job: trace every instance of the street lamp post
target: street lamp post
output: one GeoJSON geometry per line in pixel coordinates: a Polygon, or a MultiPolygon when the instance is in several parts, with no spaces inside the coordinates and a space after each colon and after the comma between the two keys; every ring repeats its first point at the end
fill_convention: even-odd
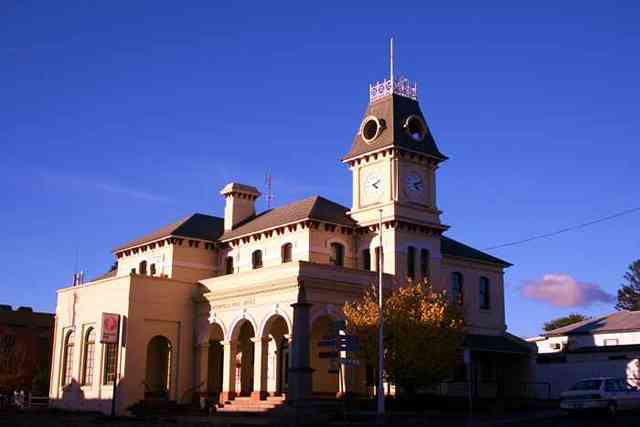
{"type": "Polygon", "coordinates": [[[377,262],[378,262],[378,298],[379,307],[378,356],[378,376],[377,399],[377,414],[383,423],[385,410],[383,379],[384,363],[384,341],[383,326],[383,299],[382,292],[383,270],[383,256],[382,233],[382,209],[379,209],[379,254],[377,262]]]}

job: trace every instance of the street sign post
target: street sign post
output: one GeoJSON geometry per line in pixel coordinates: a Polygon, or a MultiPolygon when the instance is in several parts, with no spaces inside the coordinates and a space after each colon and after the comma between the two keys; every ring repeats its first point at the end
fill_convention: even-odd
{"type": "Polygon", "coordinates": [[[120,335],[121,317],[119,314],[109,313],[102,313],[101,330],[101,336],[100,343],[115,345],[115,370],[114,375],[111,406],[111,417],[115,416],[116,410],[116,397],[117,393],[119,376],[120,340],[120,335]]]}

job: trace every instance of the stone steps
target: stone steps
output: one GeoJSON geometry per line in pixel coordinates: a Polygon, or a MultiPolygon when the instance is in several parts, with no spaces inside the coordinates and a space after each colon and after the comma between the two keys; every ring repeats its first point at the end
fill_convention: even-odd
{"type": "Polygon", "coordinates": [[[218,408],[217,412],[227,413],[231,412],[236,413],[256,413],[273,412],[283,405],[285,401],[284,397],[275,396],[273,397],[269,397],[265,400],[256,400],[246,397],[238,397],[231,401],[228,401],[224,403],[223,407],[218,408]]]}

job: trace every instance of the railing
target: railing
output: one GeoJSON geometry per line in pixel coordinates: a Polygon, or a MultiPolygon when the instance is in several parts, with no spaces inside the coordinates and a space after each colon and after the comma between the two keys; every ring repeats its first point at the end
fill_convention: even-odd
{"type": "Polygon", "coordinates": [[[47,396],[31,396],[28,403],[29,407],[34,408],[45,408],[49,406],[49,397],[47,396]]]}
{"type": "Polygon", "coordinates": [[[369,92],[370,96],[370,103],[392,94],[396,94],[415,100],[417,99],[417,83],[411,84],[407,78],[402,77],[397,80],[386,79],[381,82],[375,82],[374,84],[370,84],[369,92]]]}

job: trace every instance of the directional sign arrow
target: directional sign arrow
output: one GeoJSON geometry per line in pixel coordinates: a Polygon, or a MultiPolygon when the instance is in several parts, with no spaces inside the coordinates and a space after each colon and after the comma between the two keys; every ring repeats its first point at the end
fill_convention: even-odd
{"type": "Polygon", "coordinates": [[[340,335],[335,338],[341,343],[351,343],[358,344],[359,342],[359,337],[354,335],[340,335]]]}
{"type": "Polygon", "coordinates": [[[356,352],[360,351],[360,347],[359,345],[347,344],[338,344],[336,347],[337,350],[344,351],[356,352]]]}

